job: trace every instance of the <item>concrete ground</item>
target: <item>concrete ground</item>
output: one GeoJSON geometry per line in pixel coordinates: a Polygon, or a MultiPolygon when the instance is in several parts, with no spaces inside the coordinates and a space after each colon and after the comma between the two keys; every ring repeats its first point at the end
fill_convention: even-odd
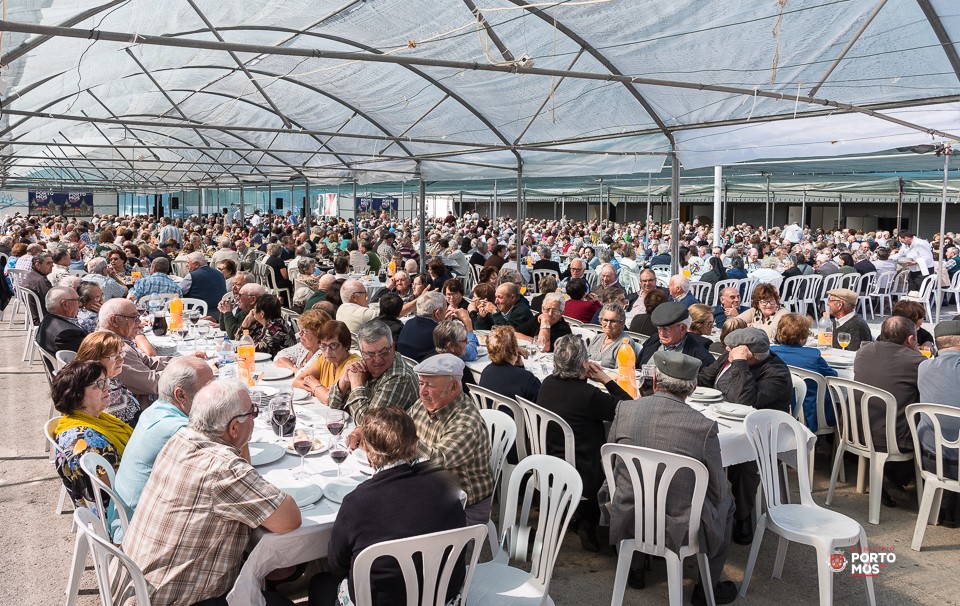
{"type": "MultiPolygon", "coordinates": [[[[6,321],[0,322],[0,415],[8,421],[0,425],[0,520],[4,520],[0,533],[0,605],[62,605],[73,544],[70,506],[61,516],[54,513],[60,481],[44,450],[42,428],[49,415],[50,405],[47,381],[38,362],[29,368],[20,360],[24,342],[21,315],[11,331],[6,321]]],[[[858,494],[852,484],[839,484],[832,508],[850,516],[865,526],[870,546],[894,552],[897,560],[882,570],[875,580],[878,604],[960,604],[960,580],[952,576],[960,546],[960,530],[928,526],[921,553],[909,549],[917,514],[916,501],[905,503],[894,509],[882,507],[880,525],[867,524],[867,494],[858,494]]],[[[818,588],[815,551],[810,547],[793,544],[788,551],[782,580],[771,579],[777,540],[768,533],[764,540],[747,598],[738,598],[737,604],[817,604],[818,588]]],[[[583,551],[575,534],[567,534],[554,573],[550,593],[557,604],[603,604],[610,600],[617,559],[583,551]]],[[[667,605],[666,573],[662,561],[655,560],[644,591],[627,588],[624,604],[667,605]]],[[[850,568],[833,576],[835,604],[866,604],[865,582],[850,576],[850,568]]],[[[732,544],[723,576],[740,585],[750,548],[732,544]]],[[[831,463],[825,450],[818,453],[813,498],[823,505],[831,463]]],[[[78,606],[93,606],[100,603],[90,567],[84,575],[78,606]]],[[[684,593],[687,604],[696,576],[695,558],[689,558],[685,567],[684,593]]],[[[288,594],[299,603],[306,603],[306,579],[287,587],[288,594]]],[[[855,469],[848,465],[847,478],[855,479],[855,469]]]]}

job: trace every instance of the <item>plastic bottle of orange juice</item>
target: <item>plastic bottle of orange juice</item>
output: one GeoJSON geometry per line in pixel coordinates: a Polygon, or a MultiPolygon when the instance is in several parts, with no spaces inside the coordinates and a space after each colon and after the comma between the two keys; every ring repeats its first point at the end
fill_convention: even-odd
{"type": "Polygon", "coordinates": [[[252,337],[251,338],[248,329],[243,331],[243,335],[238,343],[237,352],[237,363],[238,377],[241,381],[245,381],[249,387],[254,385],[253,374],[255,368],[255,346],[252,337]]]}
{"type": "Polygon", "coordinates": [[[617,354],[618,375],[617,384],[634,398],[638,398],[638,392],[636,376],[636,356],[632,347],[630,346],[628,338],[624,338],[617,354]]]}
{"type": "Polygon", "coordinates": [[[177,296],[170,302],[170,318],[169,328],[172,330],[183,328],[183,310],[184,308],[182,300],[177,296]]]}
{"type": "Polygon", "coordinates": [[[388,276],[392,278],[394,275],[396,271],[396,262],[392,260],[391,260],[388,265],[388,276]]]}

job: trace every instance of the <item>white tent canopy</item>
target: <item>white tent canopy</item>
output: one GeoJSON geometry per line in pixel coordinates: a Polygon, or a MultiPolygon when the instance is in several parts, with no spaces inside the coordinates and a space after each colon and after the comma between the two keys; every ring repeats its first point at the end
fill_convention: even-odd
{"type": "Polygon", "coordinates": [[[418,173],[430,180],[509,178],[524,176],[604,175],[661,171],[666,156],[675,151],[685,169],[757,159],[844,155],[960,138],[960,2],[945,0],[577,0],[541,4],[519,0],[287,0],[270,2],[194,0],[23,0],[6,6],[0,42],[2,178],[21,185],[53,171],[66,183],[148,188],[186,187],[302,178],[317,182],[398,180],[418,173]]]}

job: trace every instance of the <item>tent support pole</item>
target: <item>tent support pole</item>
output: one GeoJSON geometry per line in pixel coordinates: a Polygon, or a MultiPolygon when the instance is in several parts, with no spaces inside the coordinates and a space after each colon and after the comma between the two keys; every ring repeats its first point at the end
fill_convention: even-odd
{"type": "Polygon", "coordinates": [[[768,233],[770,229],[770,177],[768,173],[766,176],[766,188],[765,209],[765,213],[764,228],[768,233]]]}
{"type": "Polygon", "coordinates": [[[800,222],[800,226],[802,229],[805,225],[806,209],[807,195],[807,191],[808,190],[804,189],[802,197],[802,201],[800,222]]]}
{"type": "Polygon", "coordinates": [[[245,205],[243,187],[242,181],[239,189],[240,205],[241,221],[246,222],[245,205]]]}
{"type": "Polygon", "coordinates": [[[940,278],[940,270],[943,266],[945,259],[946,250],[944,246],[946,215],[949,162],[951,149],[945,146],[944,153],[944,165],[943,188],[941,206],[940,227],[939,232],[940,236],[939,261],[936,267],[937,278],[936,281],[937,290],[936,313],[935,323],[940,323],[941,309],[943,302],[943,287],[940,278]]]}
{"type": "Polygon", "coordinates": [[[426,186],[420,167],[419,161],[416,167],[418,167],[417,174],[419,181],[419,237],[420,273],[425,273],[426,258],[425,233],[425,218],[426,220],[425,205],[426,186]]]}
{"type": "Polygon", "coordinates": [[[919,230],[921,218],[922,197],[922,193],[918,193],[917,208],[917,224],[912,231],[916,234],[919,230]]]}
{"type": "Polygon", "coordinates": [[[644,220],[645,230],[644,229],[645,236],[643,241],[645,245],[644,249],[650,238],[651,214],[651,200],[652,178],[652,173],[648,173],[648,178],[646,200],[646,212],[644,220]]]}
{"type": "Polygon", "coordinates": [[[898,177],[897,211],[896,216],[896,224],[894,230],[894,234],[900,230],[902,223],[903,188],[903,181],[902,177],[898,177]]]}
{"type": "Polygon", "coordinates": [[[842,203],[842,194],[838,194],[838,211],[837,230],[841,230],[843,227],[842,203]]]}
{"type": "Polygon", "coordinates": [[[517,213],[516,222],[517,226],[516,233],[516,242],[518,259],[516,263],[520,263],[519,253],[523,240],[523,227],[525,211],[524,207],[523,190],[523,168],[522,161],[518,157],[517,164],[517,180],[516,184],[517,190],[517,213]]]}
{"type": "Polygon", "coordinates": [[[722,166],[715,166],[714,171],[714,189],[713,212],[713,240],[714,246],[718,246],[720,242],[722,218],[722,166]]]}
{"type": "Polygon", "coordinates": [[[679,266],[679,245],[680,235],[679,231],[680,215],[680,173],[679,158],[677,152],[676,142],[674,141],[671,146],[671,206],[670,237],[671,275],[677,275],[679,266]]]}
{"type": "Polygon", "coordinates": [[[304,218],[307,233],[309,238],[313,211],[313,207],[310,189],[310,184],[309,180],[305,180],[305,199],[303,208],[304,218]]]}
{"type": "Polygon", "coordinates": [[[359,219],[358,212],[358,207],[356,199],[357,197],[357,180],[354,178],[352,186],[352,206],[354,210],[353,225],[353,234],[354,240],[356,240],[358,231],[358,223],[359,219]]]}

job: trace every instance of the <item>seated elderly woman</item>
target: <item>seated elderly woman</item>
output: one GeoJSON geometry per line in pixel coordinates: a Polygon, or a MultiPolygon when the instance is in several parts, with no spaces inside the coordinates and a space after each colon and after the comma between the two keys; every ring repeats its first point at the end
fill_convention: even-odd
{"type": "Polygon", "coordinates": [[[568,283],[566,289],[566,293],[570,298],[565,305],[564,312],[566,316],[584,323],[590,323],[595,313],[599,310],[602,304],[594,297],[587,299],[588,287],[587,282],[581,278],[573,278],[568,283]]]}
{"type": "Polygon", "coordinates": [[[624,334],[625,314],[623,307],[614,303],[607,303],[601,309],[599,317],[602,332],[591,339],[588,349],[590,359],[599,363],[603,368],[617,368],[617,354],[624,338],[627,339],[629,344],[633,349],[637,359],[640,359],[641,346],[630,337],[624,334]]]}
{"type": "Polygon", "coordinates": [[[441,292],[444,296],[449,309],[468,309],[469,303],[464,297],[464,290],[462,282],[456,278],[450,278],[443,283],[441,292]]]}
{"type": "MultiPolygon", "coordinates": [[[[595,552],[599,550],[596,529],[600,514],[597,495],[604,479],[599,448],[607,441],[604,421],[613,421],[619,401],[633,399],[597,363],[589,359],[587,349],[579,335],[569,335],[558,340],[554,354],[554,373],[543,381],[536,403],[562,417],[573,430],[576,446],[575,459],[576,467],[583,481],[583,500],[578,507],[579,524],[577,531],[584,549],[595,552]],[[607,391],[587,383],[587,379],[602,383],[607,391]]],[[[563,432],[553,424],[547,431],[547,454],[564,458],[563,432]]]]}
{"type": "MultiPolygon", "coordinates": [[[[436,353],[450,353],[466,361],[472,361],[477,359],[477,348],[479,344],[476,336],[473,332],[469,332],[462,321],[455,319],[447,319],[438,323],[433,332],[433,339],[436,353]]],[[[464,393],[469,392],[464,385],[477,383],[470,369],[465,367],[463,374],[464,393]]]]}
{"type": "MultiPolygon", "coordinates": [[[[330,572],[318,574],[310,580],[309,606],[324,606],[355,603],[352,564],[361,551],[376,543],[465,527],[466,517],[456,488],[442,468],[431,461],[419,462],[417,432],[413,419],[399,407],[389,406],[369,410],[355,433],[359,434],[359,443],[376,473],[346,496],[331,530],[327,558],[330,572]]],[[[382,558],[373,564],[370,578],[372,602],[375,606],[393,606],[405,592],[404,576],[395,561],[382,558]]],[[[465,571],[462,563],[454,568],[445,595],[446,603],[453,603],[464,583],[465,571]]]]}
{"type": "MultiPolygon", "coordinates": [[[[805,346],[810,334],[812,319],[802,314],[788,313],[783,315],[778,324],[776,340],[779,344],[771,346],[770,350],[778,356],[788,365],[818,373],[823,376],[838,377],[838,372],[828,365],[817,348],[805,346]]],[[[815,382],[808,380],[805,400],[801,403],[794,403],[794,407],[802,404],[806,425],[815,433],[818,429],[818,423],[816,406],[817,386],[815,382]]],[[[825,420],[828,426],[836,426],[834,411],[827,392],[825,406],[825,420]]]]}
{"type": "Polygon", "coordinates": [[[347,325],[342,322],[332,320],[323,324],[317,332],[318,348],[320,355],[311,367],[305,368],[295,380],[293,386],[305,389],[324,403],[328,402],[330,388],[334,385],[349,365],[360,360],[359,356],[349,351],[351,343],[351,333],[347,325]]]}
{"type": "Polygon", "coordinates": [[[82,281],[77,288],[80,306],[77,317],[80,327],[88,332],[93,332],[97,329],[99,311],[104,301],[102,291],[99,285],[93,282],[82,281]]]}
{"type": "Polygon", "coordinates": [[[103,366],[108,382],[110,403],[105,411],[134,428],[141,412],[141,406],[139,401],[136,397],[118,378],[123,368],[123,340],[114,333],[107,331],[97,331],[86,336],[78,349],[75,361],[97,361],[103,366]]]}
{"type": "Polygon", "coordinates": [[[444,285],[449,280],[454,279],[453,275],[440,258],[434,258],[427,266],[431,288],[439,292],[443,292],[444,285]]]}
{"type": "Polygon", "coordinates": [[[766,332],[770,340],[775,340],[778,322],[788,312],[780,307],[780,296],[777,287],[771,284],[758,284],[755,288],[752,295],[752,307],[737,316],[747,322],[747,326],[761,329],[766,332]]]}
{"type": "Polygon", "coordinates": [[[480,270],[479,279],[479,284],[487,283],[492,284],[495,288],[499,283],[499,271],[493,267],[484,267],[480,270]]]}
{"type": "Polygon", "coordinates": [[[307,310],[297,318],[297,323],[300,330],[299,335],[299,342],[277,353],[274,357],[275,366],[297,370],[312,366],[320,354],[318,347],[318,335],[321,327],[332,319],[327,313],[319,310],[307,310]]]}
{"type": "Polygon", "coordinates": [[[98,361],[74,361],[62,368],[54,377],[51,388],[51,394],[56,410],[62,414],[52,432],[57,444],[56,463],[58,472],[76,506],[93,506],[91,486],[80,466],[80,457],[89,452],[100,454],[117,470],[127,443],[132,433],[132,428],[124,422],[105,412],[110,403],[110,385],[104,366],[98,361]]]}
{"type": "Polygon", "coordinates": [[[541,381],[532,373],[523,367],[523,360],[514,331],[510,326],[496,326],[487,337],[488,355],[491,363],[484,368],[478,385],[510,398],[523,397],[531,401],[536,401],[541,387],[541,381]]]}
{"type": "Polygon", "coordinates": [[[561,293],[552,292],[547,294],[543,302],[542,313],[530,319],[516,328],[517,338],[521,340],[532,341],[536,340],[542,347],[543,352],[553,351],[557,339],[572,333],[571,327],[563,317],[565,298],[561,293]]]}
{"type": "Polygon", "coordinates": [[[733,317],[727,319],[721,328],[720,336],[718,341],[711,344],[708,350],[714,354],[722,354],[729,351],[724,341],[728,334],[736,330],[747,327],[746,321],[738,317],[733,317]]]}
{"type": "Polygon", "coordinates": [[[556,277],[552,275],[547,275],[540,279],[538,287],[540,293],[532,298],[530,303],[531,309],[539,313],[541,311],[544,298],[547,294],[556,292],[558,288],[558,281],[556,277]]]}
{"type": "Polygon", "coordinates": [[[279,299],[271,294],[264,294],[259,296],[250,312],[251,318],[263,327],[255,339],[255,347],[257,352],[264,352],[275,355],[285,348],[293,345],[296,340],[290,328],[281,317],[281,304],[279,299]]]}
{"type": "Polygon", "coordinates": [[[710,338],[715,325],[713,308],[707,305],[699,304],[689,306],[688,310],[691,320],[691,324],[688,331],[697,342],[708,350],[714,341],[710,338]]]}

